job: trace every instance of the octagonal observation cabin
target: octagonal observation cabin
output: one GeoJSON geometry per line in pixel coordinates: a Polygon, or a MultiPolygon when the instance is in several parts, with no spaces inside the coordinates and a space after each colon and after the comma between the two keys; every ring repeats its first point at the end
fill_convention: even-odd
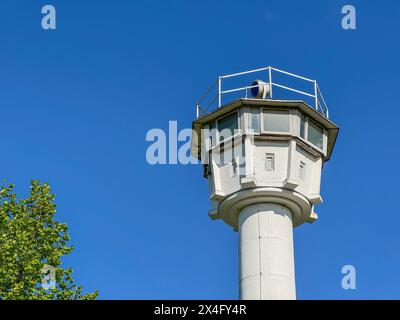
{"type": "Polygon", "coordinates": [[[257,69],[218,77],[216,81],[196,104],[196,118],[193,122],[194,133],[192,138],[191,154],[202,161],[204,169],[204,176],[208,179],[211,207],[209,214],[212,219],[222,219],[236,231],[238,227],[238,214],[242,208],[252,202],[272,201],[289,207],[293,213],[293,226],[315,221],[317,217],[313,206],[322,202],[320,191],[321,172],[324,162],[330,159],[339,129],[329,118],[329,111],[317,81],[271,67],[257,69]]]}

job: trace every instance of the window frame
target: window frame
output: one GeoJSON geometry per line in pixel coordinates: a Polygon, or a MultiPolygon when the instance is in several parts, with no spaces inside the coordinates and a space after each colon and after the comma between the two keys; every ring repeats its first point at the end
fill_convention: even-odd
{"type": "Polygon", "coordinates": [[[305,140],[307,140],[306,139],[308,132],[308,118],[304,113],[300,112],[300,120],[299,133],[299,137],[305,140]],[[304,133],[303,131],[304,136],[302,136],[301,132],[302,127],[302,123],[304,119],[304,133]]]}
{"type": "Polygon", "coordinates": [[[265,154],[265,171],[267,172],[271,172],[275,171],[275,154],[273,153],[268,152],[266,153],[265,154]],[[270,161],[271,166],[269,169],[267,165],[269,159],[270,161]]]}
{"type": "Polygon", "coordinates": [[[302,141],[308,144],[311,144],[311,147],[319,151],[320,152],[325,153],[326,143],[325,136],[327,133],[325,128],[317,123],[316,121],[304,113],[300,111],[300,115],[299,118],[300,118],[298,130],[298,138],[302,141]],[[309,126],[309,122],[313,122],[316,126],[322,129],[323,138],[322,139],[322,148],[320,148],[309,140],[308,141],[309,126]],[[304,137],[301,137],[301,122],[302,116],[305,120],[304,135],[304,137]]]}
{"type": "Polygon", "coordinates": [[[314,146],[314,147],[323,152],[324,146],[324,141],[325,129],[315,121],[314,120],[307,117],[307,130],[305,131],[306,135],[306,139],[305,140],[314,146]],[[309,123],[312,122],[317,128],[321,129],[322,133],[322,143],[321,148],[309,140],[309,123]]]}
{"type": "Polygon", "coordinates": [[[230,140],[230,139],[234,138],[239,135],[240,135],[240,117],[239,112],[240,111],[236,110],[235,111],[228,113],[220,118],[217,118],[215,121],[215,127],[217,130],[217,138],[216,136],[217,143],[218,145],[225,142],[230,140]],[[239,131],[237,134],[233,133],[232,135],[227,138],[223,140],[220,139],[220,135],[219,122],[221,120],[232,115],[232,114],[236,114],[237,126],[237,130],[239,131]]]}
{"type": "Polygon", "coordinates": [[[209,150],[210,150],[215,147],[218,143],[218,130],[216,126],[216,120],[215,120],[208,122],[208,127],[209,133],[208,137],[205,139],[209,141],[209,150]],[[215,137],[212,133],[212,130],[215,130],[215,137]],[[210,128],[212,127],[213,124],[214,126],[214,128],[210,128]]]}
{"type": "Polygon", "coordinates": [[[275,108],[263,108],[261,109],[260,120],[260,127],[261,133],[273,134],[290,135],[292,134],[292,128],[291,113],[289,109],[275,108]],[[288,117],[289,129],[288,131],[270,131],[265,129],[264,124],[265,123],[264,119],[265,115],[265,111],[274,111],[287,112],[288,117]]]}
{"type": "Polygon", "coordinates": [[[248,123],[247,125],[249,134],[257,135],[262,134],[260,109],[256,108],[249,108],[248,111],[248,116],[247,118],[248,123]],[[253,127],[253,119],[256,119],[257,121],[257,129],[259,130],[255,130],[253,127]]]}

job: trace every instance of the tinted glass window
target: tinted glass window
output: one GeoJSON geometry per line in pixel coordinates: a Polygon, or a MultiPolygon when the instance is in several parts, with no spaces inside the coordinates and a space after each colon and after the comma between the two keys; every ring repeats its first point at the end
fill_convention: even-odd
{"type": "Polygon", "coordinates": [[[304,139],[305,139],[305,125],[306,119],[304,115],[302,113],[301,115],[300,130],[300,137],[304,139]]]}
{"type": "Polygon", "coordinates": [[[313,122],[309,120],[308,125],[308,141],[310,142],[320,149],[323,149],[323,129],[313,122]]]}
{"type": "Polygon", "coordinates": [[[238,123],[237,114],[236,112],[223,118],[219,120],[218,121],[218,130],[220,134],[220,141],[222,141],[230,137],[235,133],[234,131],[238,129],[238,123]]]}
{"type": "Polygon", "coordinates": [[[271,110],[264,110],[263,115],[263,119],[264,131],[281,132],[290,132],[289,116],[289,112],[287,111],[271,110]]]}
{"type": "Polygon", "coordinates": [[[252,110],[250,114],[250,127],[253,131],[255,133],[260,133],[260,122],[258,110],[252,110]]]}
{"type": "Polygon", "coordinates": [[[216,144],[216,132],[215,123],[214,121],[209,124],[210,136],[211,142],[211,146],[215,146],[216,144]]]}

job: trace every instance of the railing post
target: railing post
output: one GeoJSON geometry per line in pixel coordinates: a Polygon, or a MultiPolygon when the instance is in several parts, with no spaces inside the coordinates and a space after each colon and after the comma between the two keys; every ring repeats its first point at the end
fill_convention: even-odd
{"type": "Polygon", "coordinates": [[[218,81],[218,108],[222,107],[221,106],[222,98],[221,90],[222,92],[222,85],[221,76],[219,76],[218,81]]]}
{"type": "Polygon", "coordinates": [[[318,93],[317,82],[318,81],[314,80],[314,84],[315,100],[315,107],[318,112],[318,93]]]}
{"type": "Polygon", "coordinates": [[[268,67],[269,73],[269,83],[270,97],[272,100],[273,95],[272,97],[272,70],[271,66],[268,67]]]}

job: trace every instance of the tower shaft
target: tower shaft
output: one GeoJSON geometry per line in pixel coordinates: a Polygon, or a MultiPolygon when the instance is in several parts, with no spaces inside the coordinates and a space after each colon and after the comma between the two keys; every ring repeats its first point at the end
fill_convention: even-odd
{"type": "Polygon", "coordinates": [[[294,261],[292,212],[286,207],[279,204],[271,203],[259,203],[245,207],[240,211],[238,224],[239,238],[240,282],[239,286],[240,290],[240,299],[247,300],[296,300],[294,261]]]}

